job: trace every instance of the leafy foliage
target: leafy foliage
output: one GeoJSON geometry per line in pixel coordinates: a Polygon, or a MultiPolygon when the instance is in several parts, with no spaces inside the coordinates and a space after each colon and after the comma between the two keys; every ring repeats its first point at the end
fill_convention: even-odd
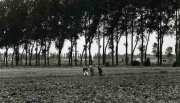
{"type": "MultiPolygon", "coordinates": [[[[126,38],[128,38],[128,34],[132,33],[132,27],[136,35],[141,36],[142,40],[144,37],[144,33],[148,32],[151,33],[156,32],[159,40],[163,40],[164,34],[172,34],[173,28],[176,25],[172,23],[174,21],[175,13],[179,9],[177,1],[171,0],[162,0],[158,1],[154,0],[145,0],[147,1],[139,0],[97,0],[46,0],[2,0],[0,3],[1,8],[0,9],[1,13],[0,14],[0,47],[2,48],[6,47],[15,49],[23,45],[28,43],[31,47],[35,47],[31,44],[40,44],[36,48],[41,50],[42,46],[45,50],[45,54],[49,51],[47,47],[48,42],[60,40],[63,42],[67,39],[71,41],[76,40],[81,36],[85,36],[86,42],[85,50],[86,52],[88,42],[90,49],[93,39],[98,35],[102,35],[106,36],[110,38],[110,42],[108,46],[112,49],[112,57],[114,52],[114,34],[119,37],[120,35],[125,34],[126,38]],[[104,28],[104,31],[100,30],[100,28],[104,28]]],[[[58,50],[61,51],[62,50],[62,46],[58,46],[58,50]]],[[[126,43],[126,49],[129,44],[126,43]]],[[[162,49],[160,48],[159,52],[161,53],[162,49]]],[[[33,48],[31,48],[33,54],[33,48]]],[[[19,53],[19,50],[15,51],[19,53]]],[[[71,45],[71,50],[73,47],[71,45]]],[[[160,42],[163,44],[163,41],[160,42]]],[[[143,46],[143,39],[142,44],[143,46]]]]}

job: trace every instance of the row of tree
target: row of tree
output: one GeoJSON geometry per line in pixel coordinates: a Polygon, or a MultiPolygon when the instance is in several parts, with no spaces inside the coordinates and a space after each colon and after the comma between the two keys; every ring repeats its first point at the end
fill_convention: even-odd
{"type": "MultiPolygon", "coordinates": [[[[43,58],[45,66],[49,57],[51,44],[55,42],[56,47],[58,50],[58,65],[61,65],[61,53],[64,43],[66,39],[70,41],[71,45],[69,48],[69,64],[72,65],[73,59],[73,52],[75,52],[75,65],[77,65],[77,41],[79,37],[83,36],[85,40],[84,48],[81,56],[84,60],[85,65],[92,64],[92,57],[91,52],[92,44],[96,39],[98,42],[98,50],[100,53],[100,40],[103,39],[102,49],[103,47],[103,57],[102,61],[104,65],[106,62],[107,49],[110,48],[111,52],[112,65],[118,65],[118,55],[119,43],[122,36],[126,36],[126,41],[125,45],[126,49],[126,64],[128,64],[128,43],[131,42],[131,64],[133,61],[134,52],[140,42],[141,46],[139,48],[141,52],[141,62],[143,65],[147,58],[147,52],[150,36],[155,32],[157,36],[157,48],[156,55],[158,59],[158,64],[161,65],[162,63],[162,51],[164,40],[165,35],[176,35],[176,49],[177,59],[180,58],[180,54],[178,49],[177,49],[180,44],[178,44],[179,39],[178,36],[180,35],[179,31],[180,27],[179,18],[180,13],[178,0],[145,0],[147,1],[141,0],[0,0],[0,47],[4,50],[4,61],[7,66],[8,64],[8,50],[13,49],[12,61],[15,61],[15,65],[19,65],[19,59],[21,55],[25,55],[25,65],[32,65],[32,56],[35,55],[36,57],[35,64],[40,65],[41,56],[45,57],[43,58]],[[128,38],[131,38],[131,41],[128,41],[128,38]],[[23,49],[21,53],[20,51],[21,47],[23,49]]],[[[100,59],[99,57],[98,63],[100,63],[100,59]]]]}

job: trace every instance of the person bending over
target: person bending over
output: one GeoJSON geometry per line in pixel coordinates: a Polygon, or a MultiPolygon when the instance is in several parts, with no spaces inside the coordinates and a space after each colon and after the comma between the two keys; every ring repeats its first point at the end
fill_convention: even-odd
{"type": "Polygon", "coordinates": [[[83,74],[84,76],[88,76],[89,75],[88,71],[88,67],[86,66],[84,67],[83,68],[83,74]]]}

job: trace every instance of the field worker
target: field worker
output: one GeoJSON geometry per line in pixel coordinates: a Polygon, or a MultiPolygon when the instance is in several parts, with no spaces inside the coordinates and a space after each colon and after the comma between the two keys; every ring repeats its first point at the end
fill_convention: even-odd
{"type": "Polygon", "coordinates": [[[98,70],[99,76],[103,76],[103,72],[101,67],[99,66],[98,65],[98,70]]]}
{"type": "Polygon", "coordinates": [[[89,75],[87,66],[86,66],[84,67],[83,68],[83,74],[84,76],[88,76],[89,75]]]}
{"type": "Polygon", "coordinates": [[[93,76],[94,76],[94,69],[92,65],[89,66],[90,71],[90,75],[93,76]]]}

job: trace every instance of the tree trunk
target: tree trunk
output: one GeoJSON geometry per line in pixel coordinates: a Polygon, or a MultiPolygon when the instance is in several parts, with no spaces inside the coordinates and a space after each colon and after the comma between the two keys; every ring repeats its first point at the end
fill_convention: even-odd
{"type": "Polygon", "coordinates": [[[106,64],[106,53],[108,46],[110,42],[110,37],[109,37],[107,42],[105,46],[104,53],[104,61],[106,64]]]}
{"type": "Polygon", "coordinates": [[[100,66],[100,31],[98,27],[98,66],[100,66]]]}
{"type": "Polygon", "coordinates": [[[4,53],[3,61],[3,65],[6,65],[6,50],[4,53]]]}
{"type": "MultiPolygon", "coordinates": [[[[131,55],[133,59],[134,57],[134,53],[137,47],[139,40],[138,38],[135,43],[135,45],[133,49],[132,54],[131,55]]],[[[139,35],[139,34],[138,33],[138,35],[139,35]]]]}
{"type": "Polygon", "coordinates": [[[12,67],[14,64],[14,58],[15,50],[15,46],[14,48],[12,56],[11,65],[12,67]]]}
{"type": "Polygon", "coordinates": [[[162,42],[162,38],[163,40],[162,35],[161,33],[160,42],[160,65],[162,65],[162,44],[163,46],[162,42]]]}
{"type": "Polygon", "coordinates": [[[77,54],[77,40],[75,38],[75,66],[79,65],[78,64],[77,61],[78,63],[77,54]]]}
{"type": "Polygon", "coordinates": [[[61,43],[60,44],[60,40],[59,38],[59,42],[58,55],[58,66],[61,66],[61,51],[60,47],[61,43]]]}
{"type": "Polygon", "coordinates": [[[119,65],[119,56],[118,54],[119,50],[118,52],[119,47],[119,43],[122,35],[119,36],[119,33],[117,31],[116,40],[116,65],[119,65]]]}
{"type": "Polygon", "coordinates": [[[59,42],[58,46],[59,44],[58,51],[58,65],[61,66],[61,54],[64,43],[64,38],[60,36],[59,36],[58,40],[59,38],[58,42],[59,40],[58,44],[59,42]]]}
{"type": "Polygon", "coordinates": [[[119,42],[120,41],[116,41],[116,65],[119,65],[118,52],[118,48],[119,44],[118,46],[119,42]]]}
{"type": "MultiPolygon", "coordinates": [[[[176,16],[175,19],[176,19],[175,23],[176,37],[176,43],[175,48],[176,58],[176,62],[179,62],[178,53],[179,55],[178,50],[178,9],[176,7],[175,16],[176,16]]],[[[180,28],[179,29],[180,31],[180,28]]]]}
{"type": "Polygon", "coordinates": [[[180,66],[180,21],[179,23],[178,19],[180,19],[180,18],[177,17],[180,16],[179,11],[180,10],[176,9],[176,48],[175,46],[176,50],[176,65],[179,66],[180,66]],[[179,27],[179,32],[178,30],[179,27]],[[179,24],[179,25],[178,26],[178,24],[179,24]]]}
{"type": "Polygon", "coordinates": [[[162,58],[163,60],[163,50],[162,52],[163,47],[163,43],[164,39],[163,41],[164,38],[162,33],[161,39],[161,43],[160,46],[161,44],[160,51],[160,62],[161,60],[160,64],[162,65],[162,60],[163,62],[162,58]]]}
{"type": "Polygon", "coordinates": [[[127,25],[127,21],[126,19],[125,26],[126,30],[125,33],[126,41],[125,45],[126,49],[125,60],[126,65],[128,65],[128,33],[127,28],[128,30],[127,25]]]}
{"type": "Polygon", "coordinates": [[[61,49],[59,49],[58,58],[58,66],[61,66],[61,49]]]}
{"type": "Polygon", "coordinates": [[[28,45],[29,44],[25,43],[25,53],[26,51],[25,58],[25,66],[27,66],[28,54],[28,45]]]}
{"type": "Polygon", "coordinates": [[[111,47],[112,45],[111,50],[111,55],[112,59],[111,57],[112,61],[112,66],[114,66],[114,36],[112,32],[111,37],[111,47]]]}
{"type": "Polygon", "coordinates": [[[157,50],[157,54],[158,66],[160,63],[160,51],[159,53],[160,49],[160,36],[158,32],[158,45],[157,50]]]}
{"type": "Polygon", "coordinates": [[[140,47],[141,50],[141,64],[144,65],[144,38],[143,25],[143,16],[141,12],[141,28],[140,26],[141,30],[141,41],[142,39],[141,48],[140,47]]]}
{"type": "Polygon", "coordinates": [[[163,42],[162,38],[163,40],[162,29],[162,22],[161,24],[162,20],[162,11],[160,11],[160,19],[161,17],[160,24],[160,39],[159,37],[160,41],[159,44],[160,42],[160,53],[159,51],[160,55],[159,54],[160,57],[160,65],[162,65],[162,40],[163,42]]]}
{"type": "Polygon", "coordinates": [[[73,54],[73,38],[71,36],[71,44],[70,51],[69,64],[70,66],[74,65],[72,64],[73,54]]]}
{"type": "Polygon", "coordinates": [[[87,37],[85,33],[85,64],[87,67],[87,37]]]}
{"type": "Polygon", "coordinates": [[[5,65],[8,66],[8,49],[9,49],[6,45],[5,57],[5,65]]]}
{"type": "Polygon", "coordinates": [[[40,47],[40,49],[38,53],[38,65],[41,65],[41,53],[43,46],[42,44],[40,47]]]}
{"type": "Polygon", "coordinates": [[[149,43],[150,37],[150,33],[148,34],[147,43],[145,49],[145,62],[147,59],[147,51],[149,43]]]}
{"type": "Polygon", "coordinates": [[[89,65],[92,65],[92,60],[91,49],[92,41],[90,39],[89,46],[89,65]]]}
{"type": "Polygon", "coordinates": [[[50,50],[51,44],[51,40],[49,40],[47,50],[47,64],[49,67],[50,63],[50,50]]]}
{"type": "Polygon", "coordinates": [[[131,32],[132,36],[131,34],[131,66],[133,64],[133,60],[134,56],[132,55],[134,55],[133,51],[134,43],[133,44],[134,40],[133,38],[134,36],[134,23],[132,19],[131,24],[131,30],[132,28],[131,32]]]}
{"type": "Polygon", "coordinates": [[[20,58],[21,61],[21,65],[23,65],[23,58],[25,49],[23,47],[23,50],[21,54],[21,60],[20,58]]]}
{"type": "Polygon", "coordinates": [[[35,59],[36,57],[35,64],[37,67],[38,63],[38,45],[36,41],[36,44],[35,53],[36,51],[35,56],[36,54],[35,59]]]}
{"type": "Polygon", "coordinates": [[[32,64],[32,58],[34,46],[34,43],[33,43],[31,48],[29,50],[29,66],[33,65],[32,64]]]}
{"type": "Polygon", "coordinates": [[[126,47],[126,53],[125,60],[127,66],[128,64],[128,35],[126,30],[126,45],[125,43],[126,47]]]}
{"type": "Polygon", "coordinates": [[[80,62],[81,65],[83,65],[82,61],[83,63],[83,59],[84,55],[83,57],[85,50],[85,46],[83,50],[84,51],[82,51],[80,59],[81,59],[80,62]]]}
{"type": "Polygon", "coordinates": [[[44,44],[44,48],[43,52],[44,56],[44,64],[46,67],[47,63],[47,44],[45,39],[44,44]]]}
{"type": "Polygon", "coordinates": [[[144,65],[144,34],[142,32],[141,37],[142,42],[141,45],[141,64],[144,65]]]}
{"type": "Polygon", "coordinates": [[[103,65],[105,65],[105,35],[103,33],[103,65]]]}
{"type": "Polygon", "coordinates": [[[15,48],[15,61],[17,67],[19,64],[19,45],[17,44],[15,48]]]}

